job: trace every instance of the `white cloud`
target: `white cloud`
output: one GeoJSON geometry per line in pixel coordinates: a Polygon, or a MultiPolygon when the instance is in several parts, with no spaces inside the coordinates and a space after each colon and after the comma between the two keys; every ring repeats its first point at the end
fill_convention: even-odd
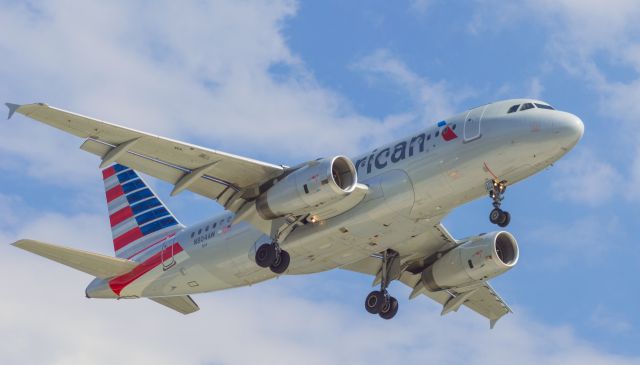
{"type": "Polygon", "coordinates": [[[556,167],[559,175],[552,183],[553,193],[556,198],[560,200],[564,200],[591,206],[597,206],[609,201],[619,192],[624,190],[616,188],[623,179],[620,174],[613,165],[608,162],[601,159],[593,153],[588,150],[583,150],[578,153],[572,155],[568,158],[557,163],[556,167]]]}
{"type": "Polygon", "coordinates": [[[625,244],[628,240],[623,224],[617,216],[586,215],[569,221],[540,221],[535,226],[526,236],[526,240],[535,245],[541,245],[546,253],[542,262],[546,266],[556,268],[570,265],[578,259],[584,264],[593,265],[600,265],[608,255],[616,255],[614,247],[625,244]]]}
{"type": "MultiPolygon", "coordinates": [[[[86,275],[10,246],[4,246],[0,275],[6,279],[3,290],[6,294],[0,302],[0,333],[12,334],[0,341],[0,352],[6,365],[30,363],[49,364],[127,364],[131,363],[184,364],[252,364],[276,359],[281,364],[298,364],[302,359],[309,364],[345,363],[420,362],[426,360],[446,364],[493,364],[497,362],[525,364],[640,364],[640,359],[609,354],[582,340],[568,327],[539,324],[529,317],[523,308],[515,308],[516,313],[503,318],[494,330],[489,330],[487,321],[466,309],[440,318],[438,305],[422,297],[413,301],[401,300],[401,312],[393,321],[385,321],[366,314],[352,287],[344,282],[345,276],[356,278],[358,274],[342,272],[337,276],[303,276],[288,277],[255,286],[194,296],[202,309],[193,315],[182,316],[148,300],[86,300],[82,291],[91,278],[86,275]]],[[[43,238],[49,241],[68,242],[74,246],[96,251],[96,245],[107,245],[106,218],[81,214],[69,216],[41,212],[16,227],[16,233],[0,231],[0,235],[43,238]]],[[[391,290],[400,298],[408,297],[409,289],[395,284],[391,290]]],[[[359,290],[364,296],[368,280],[361,280],[363,287],[359,290]]]]}
{"type": "Polygon", "coordinates": [[[444,81],[432,82],[414,72],[401,60],[396,57],[387,49],[378,49],[360,60],[353,68],[363,72],[373,82],[389,82],[410,95],[413,99],[419,118],[426,123],[450,116],[455,112],[454,105],[458,102],[470,96],[470,92],[459,92],[455,94],[450,91],[450,87],[444,81]]]}
{"type": "MultiPolygon", "coordinates": [[[[0,71],[0,95],[9,101],[20,102],[42,101],[87,115],[170,137],[178,138],[237,153],[288,163],[334,153],[355,153],[372,142],[384,138],[390,126],[407,122],[407,116],[399,115],[377,120],[356,114],[342,96],[319,85],[305,66],[289,49],[281,32],[282,23],[297,10],[293,1],[228,2],[156,2],[151,6],[96,2],[68,3],[64,0],[36,3],[13,3],[6,6],[0,16],[5,32],[0,32],[0,47],[3,51],[3,67],[0,71]],[[285,70],[284,75],[273,76],[270,70],[275,64],[285,70]],[[291,161],[278,161],[279,156],[297,156],[291,161]]],[[[95,159],[72,150],[80,141],[20,117],[6,123],[4,132],[14,137],[0,148],[4,157],[0,161],[5,169],[25,169],[33,176],[52,182],[82,185],[94,172],[95,159]],[[17,157],[23,164],[13,163],[17,157]]]]}

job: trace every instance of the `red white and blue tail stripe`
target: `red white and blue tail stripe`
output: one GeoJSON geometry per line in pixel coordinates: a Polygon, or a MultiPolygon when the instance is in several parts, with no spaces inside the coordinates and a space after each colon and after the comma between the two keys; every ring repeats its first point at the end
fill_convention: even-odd
{"type": "Polygon", "coordinates": [[[134,170],[119,164],[115,164],[102,171],[104,181],[115,253],[117,257],[126,258],[133,258],[145,243],[164,237],[178,230],[184,228],[156,195],[138,175],[134,170]]]}

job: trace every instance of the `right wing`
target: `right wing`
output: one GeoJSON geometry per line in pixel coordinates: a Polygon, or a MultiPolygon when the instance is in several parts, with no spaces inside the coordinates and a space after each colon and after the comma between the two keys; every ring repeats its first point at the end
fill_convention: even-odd
{"type": "MultiPolygon", "coordinates": [[[[454,239],[442,224],[437,224],[415,239],[395,248],[399,253],[399,264],[390,275],[412,289],[409,299],[413,299],[422,294],[441,304],[443,308],[441,314],[444,315],[457,310],[464,305],[490,320],[491,329],[499,319],[512,311],[504,301],[491,287],[488,282],[484,281],[466,287],[437,291],[429,291],[422,282],[420,273],[416,268],[425,268],[427,258],[434,257],[436,253],[446,251],[462,242],[454,239]]],[[[362,273],[376,277],[373,282],[375,286],[380,282],[381,274],[381,259],[374,257],[367,258],[352,264],[341,267],[343,269],[362,273]]]]}
{"type": "Polygon", "coordinates": [[[102,167],[117,162],[133,169],[168,182],[175,185],[171,195],[187,190],[217,201],[227,209],[236,212],[247,202],[255,198],[259,193],[259,186],[284,173],[284,167],[206,148],[142,132],[55,108],[42,103],[20,105],[8,103],[10,117],[16,112],[64,131],[85,139],[81,148],[102,158],[102,167]]]}

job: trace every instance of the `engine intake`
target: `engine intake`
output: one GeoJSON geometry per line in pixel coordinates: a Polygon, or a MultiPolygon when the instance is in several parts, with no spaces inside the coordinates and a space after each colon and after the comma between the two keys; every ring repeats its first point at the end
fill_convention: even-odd
{"type": "Polygon", "coordinates": [[[261,217],[268,220],[291,214],[297,215],[307,213],[310,209],[334,202],[353,192],[357,183],[357,172],[351,160],[343,156],[337,156],[332,158],[315,160],[292,172],[282,179],[278,181],[270,188],[256,199],[256,208],[261,217]]]}
{"type": "Polygon", "coordinates": [[[422,272],[422,280],[429,289],[434,291],[469,285],[475,281],[486,280],[497,276],[514,267],[518,260],[519,252],[517,243],[513,235],[505,231],[501,231],[475,237],[451,250],[422,272]]]}

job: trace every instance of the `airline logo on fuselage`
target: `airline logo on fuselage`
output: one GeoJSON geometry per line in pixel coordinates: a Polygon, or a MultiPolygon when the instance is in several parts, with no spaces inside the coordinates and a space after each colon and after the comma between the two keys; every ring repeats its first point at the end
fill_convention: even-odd
{"type": "MultiPolygon", "coordinates": [[[[390,164],[398,163],[406,158],[414,156],[414,154],[425,152],[425,143],[432,138],[431,133],[427,134],[423,132],[404,141],[398,143],[392,147],[387,147],[380,150],[374,149],[369,156],[358,159],[355,164],[357,170],[360,171],[366,167],[366,173],[369,174],[374,169],[378,170],[383,169],[390,164]]],[[[446,121],[442,121],[438,123],[439,129],[434,133],[434,138],[441,136],[444,141],[452,141],[458,137],[454,130],[456,125],[447,125],[446,121]]]]}

